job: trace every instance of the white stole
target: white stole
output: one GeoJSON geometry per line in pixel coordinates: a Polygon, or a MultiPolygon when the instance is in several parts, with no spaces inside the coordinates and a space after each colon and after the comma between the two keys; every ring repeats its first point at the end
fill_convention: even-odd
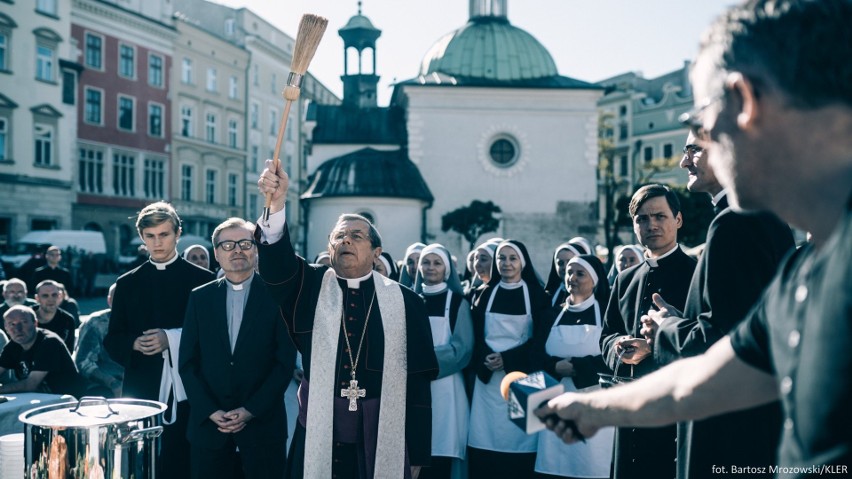
{"type": "MultiPolygon", "coordinates": [[[[339,396],[339,389],[336,385],[336,358],[343,311],[343,296],[334,270],[329,268],[324,275],[317,303],[312,334],[310,384],[306,425],[304,479],[328,479],[332,474],[332,455],[334,398],[339,396]]],[[[377,444],[374,474],[376,478],[403,477],[405,465],[405,437],[407,362],[405,308],[401,290],[397,283],[373,271],[372,277],[380,310],[384,336],[384,350],[377,444]]]]}

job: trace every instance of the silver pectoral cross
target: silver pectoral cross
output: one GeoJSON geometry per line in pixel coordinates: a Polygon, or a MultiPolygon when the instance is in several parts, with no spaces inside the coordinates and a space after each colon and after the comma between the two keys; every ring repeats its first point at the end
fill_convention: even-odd
{"type": "Polygon", "coordinates": [[[357,411],[357,398],[361,397],[362,399],[366,394],[366,389],[358,389],[358,380],[352,379],[348,388],[341,389],[341,397],[348,398],[349,400],[349,404],[348,411],[357,411]]]}

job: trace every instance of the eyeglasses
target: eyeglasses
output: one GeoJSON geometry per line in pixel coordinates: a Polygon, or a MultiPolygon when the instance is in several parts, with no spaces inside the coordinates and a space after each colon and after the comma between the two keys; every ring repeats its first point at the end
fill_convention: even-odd
{"type": "Polygon", "coordinates": [[[705,101],[703,105],[694,108],[684,113],[678,118],[679,122],[688,127],[692,133],[697,137],[702,138],[706,136],[706,132],[704,126],[703,119],[700,117],[707,108],[717,102],[723,99],[725,95],[723,92],[705,101]]]}
{"type": "Polygon", "coordinates": [[[365,233],[355,230],[357,231],[342,231],[334,232],[329,236],[329,240],[332,245],[337,245],[343,242],[347,236],[354,242],[359,243],[368,239],[368,237],[365,233]]]}
{"type": "Polygon", "coordinates": [[[684,155],[688,155],[693,156],[700,153],[704,150],[703,148],[697,145],[693,144],[688,144],[683,147],[683,151],[684,155]]]}
{"type": "Polygon", "coordinates": [[[219,242],[216,246],[220,248],[225,251],[231,251],[235,249],[238,244],[241,250],[249,250],[254,247],[255,243],[253,240],[246,239],[238,241],[228,240],[219,242]]]}

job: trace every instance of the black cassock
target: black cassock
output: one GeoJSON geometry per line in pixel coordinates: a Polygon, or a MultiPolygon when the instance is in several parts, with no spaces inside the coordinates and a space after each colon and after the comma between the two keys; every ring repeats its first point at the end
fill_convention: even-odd
{"type": "MultiPolygon", "coordinates": [[[[715,342],[730,331],[744,318],[775,274],[781,261],[794,247],[793,236],[788,226],[770,213],[743,214],[731,211],[724,196],[717,205],[717,215],[709,227],[705,248],[692,279],[683,318],[671,317],[663,321],[657,334],[654,346],[655,360],[660,364],[667,364],[680,358],[702,354],[715,342]]],[[[781,427],[780,402],[703,420],[678,424],[678,479],[714,477],[712,465],[763,466],[774,464],[781,427]]],[[[772,477],[768,471],[764,476],[772,477]]]]}
{"type": "MultiPolygon", "coordinates": [[[[605,316],[601,344],[603,358],[611,369],[615,369],[618,359],[614,346],[617,340],[623,336],[642,337],[639,332],[642,326],[640,318],[653,307],[652,294],[657,292],[670,304],[681,310],[684,306],[696,262],[679,248],[659,259],[649,259],[620,273],[615,281],[605,316]]],[[[617,428],[615,438],[613,478],[617,479],[642,478],[669,479],[675,477],[676,441],[676,426],[668,426],[659,428],[617,428]]],[[[618,369],[618,376],[641,377],[659,368],[651,355],[635,366],[623,365],[618,369]]]]}
{"type": "MultiPolygon", "coordinates": [[[[289,231],[285,225],[284,236],[272,245],[258,244],[260,272],[272,296],[279,304],[290,334],[302,356],[305,379],[302,388],[310,385],[311,368],[312,329],[323,276],[329,267],[310,264],[295,254],[290,241],[289,231]]],[[[407,346],[406,447],[411,466],[428,465],[431,457],[431,382],[437,376],[438,367],[432,344],[430,324],[422,298],[407,288],[400,287],[405,305],[407,346]]],[[[368,310],[370,317],[357,370],[358,387],[367,391],[363,401],[378,400],[381,394],[384,351],[384,337],[381,312],[377,301],[370,307],[375,289],[371,276],[356,288],[349,288],[346,280],[338,279],[344,300],[343,311],[353,358],[357,353],[368,310]]],[[[365,470],[362,438],[360,432],[349,430],[351,437],[343,440],[338,436],[333,443],[332,472],[340,477],[363,477],[365,470]]],[[[302,478],[304,465],[305,429],[302,423],[306,418],[307,394],[301,393],[299,416],[291,445],[287,476],[293,479],[302,478]]],[[[340,390],[349,386],[351,364],[341,324],[336,363],[335,390],[326,392],[340,400],[340,390]]],[[[359,399],[359,411],[342,413],[357,415],[352,421],[345,421],[334,413],[335,431],[344,430],[343,424],[357,425],[359,431],[364,427],[362,414],[364,410],[359,399]]]]}
{"type": "MultiPolygon", "coordinates": [[[[125,368],[122,396],[150,400],[158,400],[164,360],[161,354],[145,355],[132,349],[132,342],[146,330],[159,328],[164,329],[182,329],[187,302],[192,289],[215,279],[213,273],[188,262],[179,256],[161,271],[149,261],[117,278],[108,332],[104,340],[104,346],[111,357],[125,368]]],[[[188,419],[188,402],[178,403],[177,419],[175,423],[164,427],[159,464],[162,469],[157,477],[186,478],[189,473],[189,444],[186,438],[186,427],[188,419]]],[[[170,346],[177,348],[177,344],[170,346]]]]}

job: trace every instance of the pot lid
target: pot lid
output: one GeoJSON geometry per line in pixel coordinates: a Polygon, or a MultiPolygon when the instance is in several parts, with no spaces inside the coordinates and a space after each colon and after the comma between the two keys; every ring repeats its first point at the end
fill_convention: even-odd
{"type": "Polygon", "coordinates": [[[20,414],[19,420],[24,423],[36,426],[49,427],[86,427],[116,424],[142,419],[161,414],[166,410],[167,406],[160,402],[148,400],[130,399],[109,399],[84,397],[80,401],[49,405],[36,408],[20,414]]]}

